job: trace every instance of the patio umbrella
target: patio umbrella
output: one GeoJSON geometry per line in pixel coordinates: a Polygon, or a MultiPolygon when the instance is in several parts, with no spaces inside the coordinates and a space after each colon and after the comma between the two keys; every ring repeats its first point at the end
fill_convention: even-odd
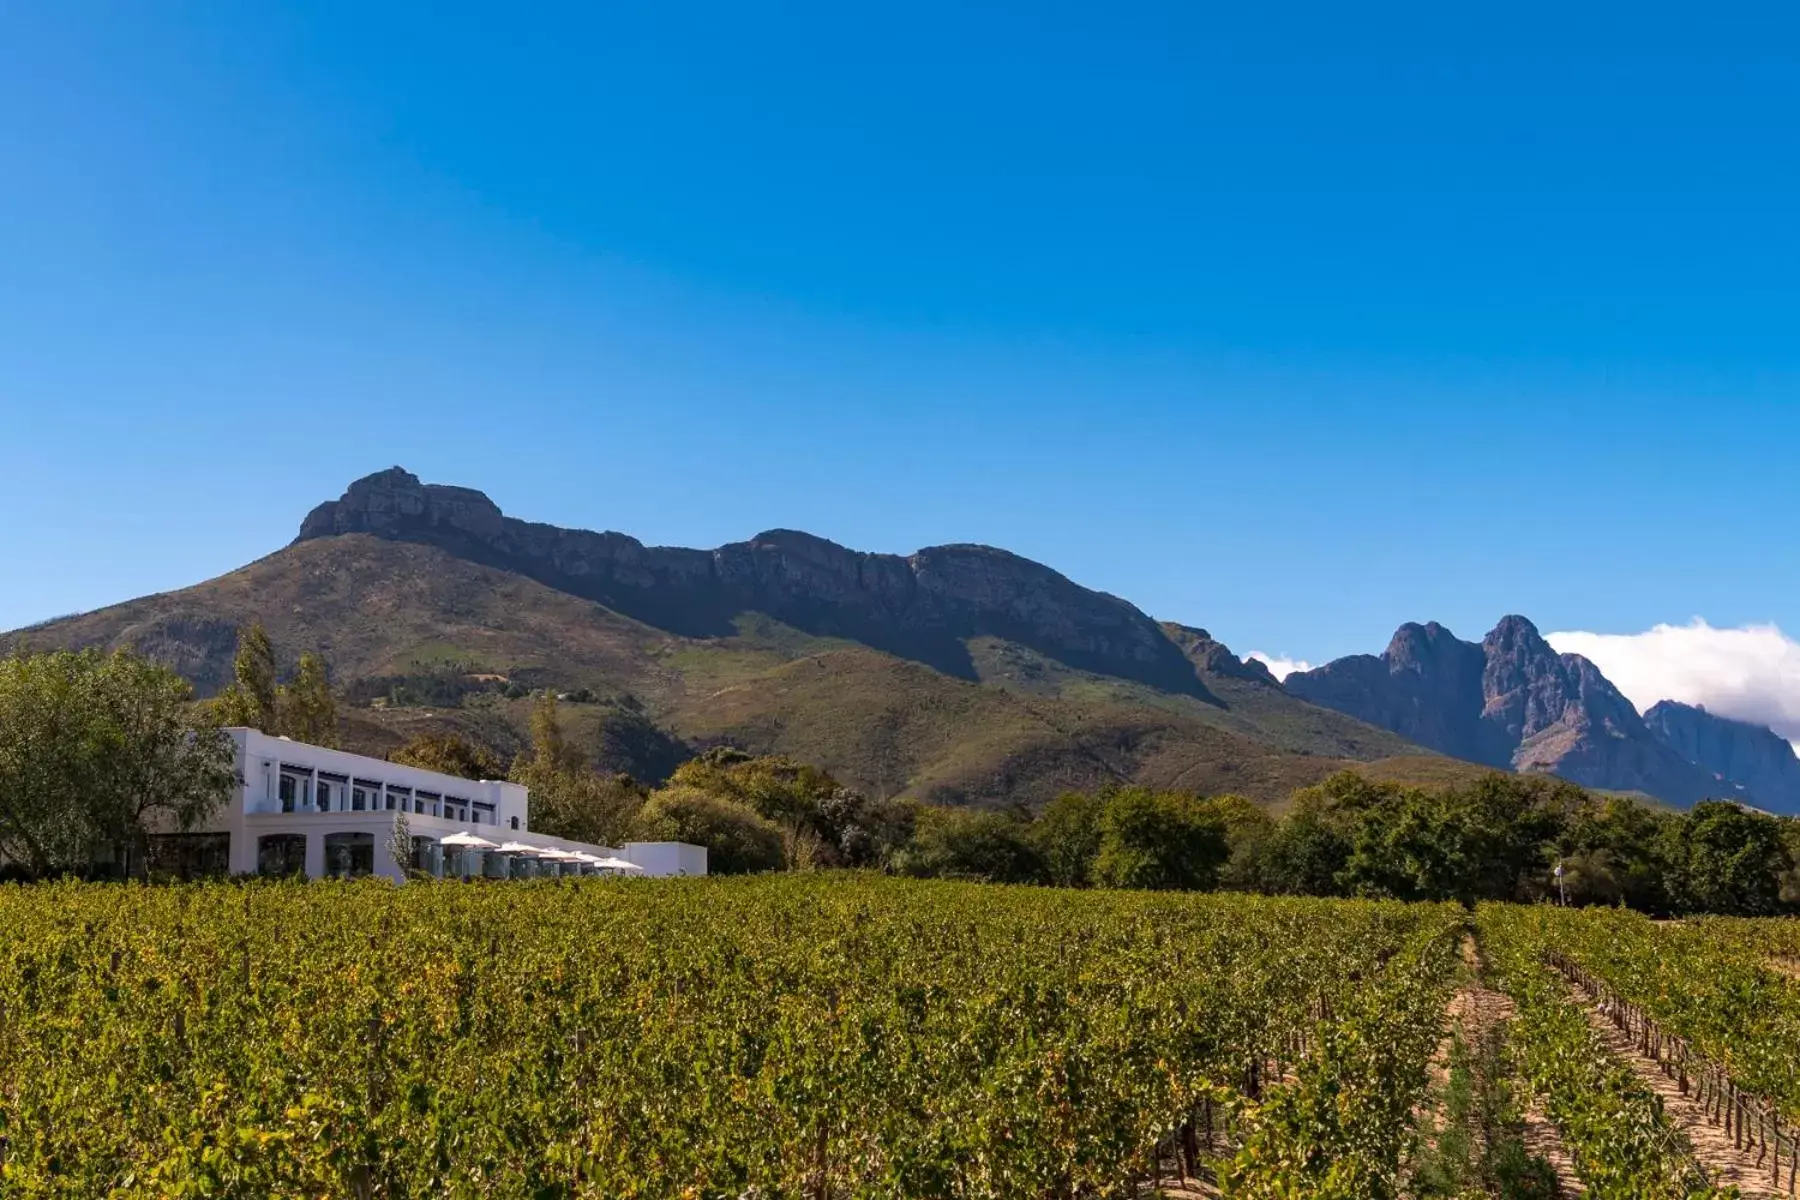
{"type": "Polygon", "coordinates": [[[609,857],[599,859],[595,865],[608,869],[630,871],[643,871],[642,866],[617,858],[609,857]]]}
{"type": "Polygon", "coordinates": [[[479,849],[498,849],[497,844],[473,834],[466,832],[458,832],[441,839],[441,845],[449,847],[459,847],[479,849]]]}

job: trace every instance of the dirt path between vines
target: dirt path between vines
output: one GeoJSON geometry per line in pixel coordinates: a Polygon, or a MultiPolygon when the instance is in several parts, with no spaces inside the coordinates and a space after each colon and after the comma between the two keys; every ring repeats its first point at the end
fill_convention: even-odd
{"type": "MultiPolygon", "coordinates": [[[[1670,1123],[1688,1139],[1699,1162],[1725,1184],[1735,1184],[1746,1197],[1787,1197],[1788,1191],[1771,1183],[1768,1159],[1758,1167],[1756,1151],[1737,1148],[1722,1126],[1712,1124],[1700,1103],[1681,1093],[1675,1079],[1666,1076],[1654,1060],[1639,1051],[1634,1040],[1599,1012],[1597,1005],[1581,1004],[1593,1030],[1610,1053],[1631,1068],[1643,1084],[1661,1099],[1670,1123]]],[[[1582,999],[1579,992],[1571,992],[1577,1000],[1582,999]]]]}
{"type": "MultiPolygon", "coordinates": [[[[1584,1192],[1567,1147],[1558,1129],[1545,1115],[1527,1089],[1521,1085],[1514,1092],[1520,1102],[1522,1127],[1520,1138],[1527,1153],[1547,1163],[1555,1175],[1560,1195],[1571,1198],[1580,1197],[1584,1192]]],[[[1510,1022],[1515,1014],[1515,1004],[1507,994],[1478,984],[1457,992],[1451,1003],[1451,1019],[1464,1021],[1465,1041],[1480,1039],[1495,1025],[1510,1022]]],[[[1474,938],[1466,937],[1462,947],[1463,960],[1476,980],[1482,979],[1486,973],[1474,938]]]]}
{"type": "Polygon", "coordinates": [[[1790,957],[1775,955],[1770,955],[1764,957],[1764,966],[1778,974],[1791,978],[1800,979],[1800,960],[1790,957]]]}

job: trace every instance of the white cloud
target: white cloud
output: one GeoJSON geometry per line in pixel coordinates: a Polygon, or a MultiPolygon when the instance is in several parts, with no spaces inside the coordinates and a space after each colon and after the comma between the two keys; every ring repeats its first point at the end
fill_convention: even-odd
{"type": "Polygon", "coordinates": [[[1252,651],[1245,657],[1263,663],[1278,680],[1284,680],[1289,674],[1311,670],[1313,665],[1303,660],[1292,659],[1282,656],[1272,656],[1259,651],[1252,651]]]}
{"type": "Polygon", "coordinates": [[[1800,644],[1773,624],[1717,629],[1698,617],[1685,626],[1662,624],[1639,634],[1551,633],[1546,639],[1558,652],[1577,653],[1589,658],[1641,712],[1663,698],[1703,706],[1712,713],[1766,725],[1800,746],[1800,644]]]}

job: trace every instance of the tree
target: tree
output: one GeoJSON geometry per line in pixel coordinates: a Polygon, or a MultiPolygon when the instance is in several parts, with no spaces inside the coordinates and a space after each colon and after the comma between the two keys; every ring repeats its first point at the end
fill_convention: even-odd
{"type": "Polygon", "coordinates": [[[592,844],[618,845],[631,835],[648,794],[646,789],[627,775],[602,775],[587,769],[545,772],[531,767],[520,780],[530,789],[531,825],[535,831],[592,844]]]}
{"type": "Polygon", "coordinates": [[[1063,887],[1086,887],[1093,882],[1093,864],[1101,846],[1100,817],[1104,803],[1099,796],[1071,791],[1059,796],[1046,805],[1033,824],[1032,837],[1043,864],[1046,882],[1063,887]]]}
{"type": "Polygon", "coordinates": [[[1558,839],[1554,850],[1565,869],[1562,891],[1570,904],[1623,904],[1643,912],[1666,913],[1671,908],[1661,848],[1663,825],[1679,817],[1622,797],[1603,797],[1580,806],[1558,839]]]}
{"type": "Polygon", "coordinates": [[[838,787],[819,803],[819,822],[828,840],[828,864],[846,867],[874,867],[888,864],[914,833],[917,804],[896,799],[872,799],[850,788],[838,787]]]}
{"type": "Polygon", "coordinates": [[[1317,789],[1305,789],[1297,793],[1287,814],[1270,832],[1257,853],[1254,867],[1255,889],[1272,894],[1328,896],[1341,895],[1340,876],[1348,860],[1351,846],[1330,797],[1317,789]]]}
{"type": "Polygon", "coordinates": [[[233,745],[207,715],[194,712],[191,687],[168,669],[123,651],[108,655],[90,651],[0,658],[0,854],[36,875],[88,868],[99,852],[110,850],[117,862],[141,864],[146,838],[153,833],[191,831],[225,801],[235,780],[233,745]]]}
{"type": "Polygon", "coordinates": [[[212,703],[214,718],[221,726],[245,726],[270,734],[278,733],[278,697],[273,646],[260,621],[240,629],[233,667],[234,681],[219,693],[212,703]]]}
{"type": "Polygon", "coordinates": [[[338,741],[336,703],[329,684],[325,662],[317,653],[308,652],[301,655],[294,682],[277,690],[277,710],[280,732],[296,740],[319,746],[334,747],[338,741]]]}
{"type": "Polygon", "coordinates": [[[896,859],[896,867],[903,873],[915,876],[957,878],[999,883],[1031,883],[1043,880],[1043,866],[1028,823],[1013,813],[928,807],[919,810],[912,840],[896,859]]]}
{"type": "Polygon", "coordinates": [[[652,794],[635,823],[641,839],[682,841],[708,848],[708,873],[733,874],[781,869],[785,860],[782,830],[750,808],[690,786],[672,784],[652,794]]]}
{"type": "Polygon", "coordinates": [[[557,697],[554,691],[545,689],[534,706],[530,720],[530,735],[532,746],[531,764],[542,770],[569,771],[584,767],[585,763],[578,751],[568,745],[561,728],[557,697]]]}
{"type": "Polygon", "coordinates": [[[389,761],[473,780],[501,779],[505,772],[500,760],[486,748],[476,745],[459,735],[422,733],[388,755],[389,761]]]}
{"type": "Polygon", "coordinates": [[[1789,867],[1779,819],[1750,811],[1730,801],[1702,801],[1688,812],[1668,821],[1662,830],[1661,849],[1670,893],[1678,912],[1732,915],[1768,915],[1781,911],[1781,873],[1789,867]]]}
{"type": "Polygon", "coordinates": [[[1114,789],[1106,795],[1100,818],[1100,843],[1094,866],[1095,879],[1108,887],[1201,890],[1213,887],[1229,852],[1225,822],[1219,812],[1194,796],[1177,793],[1155,793],[1139,786],[1114,789]]]}
{"type": "Polygon", "coordinates": [[[783,756],[753,756],[733,747],[716,747],[679,765],[670,779],[670,786],[689,787],[749,808],[782,830],[790,864],[799,867],[824,866],[871,866],[884,864],[912,833],[912,807],[897,802],[872,800],[838,783],[828,772],[783,756]]]}
{"type": "Polygon", "coordinates": [[[568,744],[562,732],[555,693],[545,691],[534,708],[531,719],[532,751],[516,759],[510,777],[530,790],[531,824],[535,830],[570,839],[608,845],[618,844],[629,835],[643,806],[646,791],[627,775],[604,776],[591,771],[581,753],[568,744]]]}

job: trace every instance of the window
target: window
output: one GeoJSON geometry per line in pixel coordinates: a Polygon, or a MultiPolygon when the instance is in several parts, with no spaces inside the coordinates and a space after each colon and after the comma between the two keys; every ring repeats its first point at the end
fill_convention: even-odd
{"type": "Polygon", "coordinates": [[[147,836],[145,850],[146,869],[151,875],[190,879],[229,875],[229,857],[230,837],[229,833],[184,833],[147,836]]]}
{"type": "Polygon", "coordinates": [[[360,812],[372,808],[370,787],[363,781],[359,780],[352,785],[350,793],[350,810],[360,812]]]}
{"type": "Polygon", "coordinates": [[[498,823],[494,805],[490,803],[477,802],[472,805],[471,819],[474,824],[484,824],[493,825],[498,823]]]}
{"type": "Polygon", "coordinates": [[[374,834],[365,832],[328,833],[324,840],[325,873],[328,877],[347,878],[370,875],[374,869],[374,834]]]}
{"type": "Polygon", "coordinates": [[[297,834],[270,834],[258,838],[258,873],[271,876],[303,875],[305,868],[305,836],[297,834]]]}
{"type": "Polygon", "coordinates": [[[350,781],[347,776],[321,774],[318,778],[316,790],[316,801],[318,810],[322,812],[337,811],[347,811],[349,807],[348,793],[350,781]]]}
{"type": "Polygon", "coordinates": [[[414,836],[412,840],[412,869],[439,877],[443,876],[443,850],[437,841],[428,837],[414,836]]]}
{"type": "Polygon", "coordinates": [[[408,813],[413,811],[413,797],[410,789],[404,788],[397,788],[390,786],[388,789],[389,809],[397,808],[399,812],[408,813]]]}
{"type": "Polygon", "coordinates": [[[278,791],[281,811],[290,813],[295,811],[297,800],[301,785],[301,781],[295,777],[284,772],[279,778],[278,791]]]}
{"type": "Polygon", "coordinates": [[[416,797],[417,806],[416,811],[434,817],[440,815],[440,797],[437,793],[417,792],[416,797]]]}
{"type": "Polygon", "coordinates": [[[519,819],[517,816],[513,816],[510,820],[510,828],[513,830],[519,830],[519,819]]]}

